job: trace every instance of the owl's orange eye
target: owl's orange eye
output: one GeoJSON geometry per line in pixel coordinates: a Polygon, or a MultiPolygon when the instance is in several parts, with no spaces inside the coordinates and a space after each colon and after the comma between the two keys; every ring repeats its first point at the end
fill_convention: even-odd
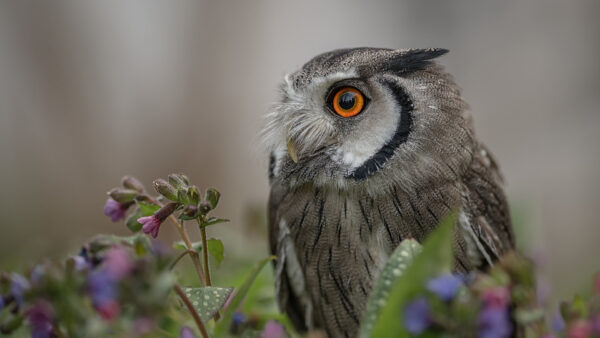
{"type": "Polygon", "coordinates": [[[343,117],[347,118],[355,116],[361,112],[364,107],[365,99],[363,95],[360,91],[355,88],[351,87],[343,87],[338,89],[333,98],[332,103],[333,109],[335,113],[343,117]]]}

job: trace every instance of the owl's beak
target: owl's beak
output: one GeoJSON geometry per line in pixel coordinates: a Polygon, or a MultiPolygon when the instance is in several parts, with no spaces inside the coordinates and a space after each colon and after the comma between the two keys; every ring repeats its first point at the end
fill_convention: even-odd
{"type": "Polygon", "coordinates": [[[286,135],[286,143],[288,152],[293,162],[296,163],[298,162],[298,158],[296,150],[294,146],[293,142],[289,136],[290,135],[286,135]]]}

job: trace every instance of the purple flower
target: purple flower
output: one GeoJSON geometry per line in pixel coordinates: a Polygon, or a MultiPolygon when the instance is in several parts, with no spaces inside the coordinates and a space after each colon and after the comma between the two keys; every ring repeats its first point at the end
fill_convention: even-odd
{"type": "Polygon", "coordinates": [[[434,278],[428,281],[426,285],[427,290],[433,293],[440,299],[444,301],[449,301],[453,299],[456,295],[460,289],[463,284],[461,279],[456,276],[452,274],[447,274],[434,278]]]}
{"type": "Polygon", "coordinates": [[[500,308],[504,309],[509,305],[510,299],[510,292],[507,287],[498,286],[500,287],[495,287],[488,289],[483,292],[482,298],[486,307],[500,308]]]}
{"type": "Polygon", "coordinates": [[[410,333],[416,335],[423,333],[426,330],[430,323],[430,310],[426,298],[420,297],[407,304],[404,310],[404,325],[406,330],[410,333]]]}
{"type": "Polygon", "coordinates": [[[118,293],[117,285],[115,281],[105,269],[92,271],[88,277],[87,286],[94,307],[105,320],[110,320],[116,317],[120,312],[120,307],[116,300],[118,293]]]}
{"type": "Polygon", "coordinates": [[[269,320],[265,325],[260,337],[263,338],[284,338],[286,337],[286,333],[284,327],[278,322],[274,320],[269,320]]]}
{"type": "Polygon", "coordinates": [[[180,330],[180,334],[179,337],[182,338],[196,338],[196,336],[192,330],[192,329],[186,326],[180,330]]]}
{"type": "MultiPolygon", "coordinates": [[[[598,334],[599,332],[600,334],[600,315],[596,315],[592,320],[592,325],[594,333],[598,334]]],[[[0,308],[1,310],[1,305],[0,308]]]]}
{"type": "Polygon", "coordinates": [[[559,310],[557,308],[552,317],[551,325],[553,330],[556,332],[560,332],[564,330],[566,325],[565,324],[564,320],[559,310]]]}
{"type": "Polygon", "coordinates": [[[32,337],[37,338],[50,338],[53,330],[53,310],[51,304],[44,300],[39,300],[28,310],[26,314],[29,322],[31,326],[31,333],[32,337]]]}
{"type": "Polygon", "coordinates": [[[546,303],[551,293],[551,288],[550,284],[548,280],[541,276],[537,276],[536,281],[537,281],[536,294],[536,298],[538,303],[542,305],[546,303]]]}
{"type": "Polygon", "coordinates": [[[244,314],[241,312],[238,311],[234,313],[232,320],[233,325],[236,326],[241,325],[245,320],[246,319],[244,314]]]}
{"type": "Polygon", "coordinates": [[[142,231],[147,234],[151,234],[152,237],[155,238],[158,236],[159,229],[162,222],[154,215],[150,216],[148,216],[139,218],[137,221],[144,226],[142,226],[142,231]]]}
{"type": "Polygon", "coordinates": [[[129,206],[129,205],[122,204],[111,198],[108,198],[104,206],[104,214],[109,217],[110,217],[111,221],[115,222],[125,218],[126,212],[129,206]]]}
{"type": "Polygon", "coordinates": [[[89,262],[82,256],[78,255],[79,256],[73,256],[72,258],[74,262],[74,267],[76,271],[82,271],[88,269],[90,266],[89,262]]]}
{"type": "Polygon", "coordinates": [[[24,294],[30,287],[29,281],[19,274],[13,273],[11,277],[11,294],[19,306],[22,306],[24,299],[24,294]]]}
{"type": "Polygon", "coordinates": [[[38,285],[45,272],[45,267],[42,265],[36,265],[32,270],[30,274],[30,279],[33,285],[38,285]]]}
{"type": "Polygon", "coordinates": [[[2,311],[3,307],[4,309],[5,303],[4,298],[0,295],[0,311],[2,311]]]}
{"type": "Polygon", "coordinates": [[[121,247],[112,247],[106,254],[103,263],[103,265],[109,277],[115,281],[121,280],[122,279],[129,274],[133,267],[129,253],[125,248],[121,247]]]}
{"type": "Polygon", "coordinates": [[[490,306],[483,309],[479,315],[479,333],[478,337],[485,338],[500,338],[509,337],[512,333],[512,325],[510,321],[508,309],[490,306]]]}

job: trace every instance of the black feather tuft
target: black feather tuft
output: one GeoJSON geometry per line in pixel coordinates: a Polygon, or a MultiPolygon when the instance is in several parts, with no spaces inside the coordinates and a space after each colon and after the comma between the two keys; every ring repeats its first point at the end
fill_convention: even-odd
{"type": "Polygon", "coordinates": [[[382,65],[383,69],[404,74],[424,69],[432,63],[432,60],[449,52],[447,49],[434,48],[432,49],[413,49],[400,52],[382,65]]]}

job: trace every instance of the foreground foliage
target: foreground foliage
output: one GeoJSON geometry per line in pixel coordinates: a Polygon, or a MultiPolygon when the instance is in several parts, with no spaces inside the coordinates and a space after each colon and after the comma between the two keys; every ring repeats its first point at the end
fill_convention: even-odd
{"type": "MultiPolygon", "coordinates": [[[[211,265],[218,268],[225,256],[224,242],[207,236],[207,228],[228,221],[211,215],[221,196],[215,189],[207,189],[204,194],[183,174],[173,174],[153,182],[158,196],[151,196],[139,181],[131,177],[124,177],[120,187],[111,190],[103,212],[114,221],[125,220],[125,225],[134,233],[132,237],[98,236],[82,246],[78,253],[61,262],[39,264],[22,274],[5,272],[0,274],[0,335],[31,333],[32,337],[192,337],[227,337],[234,336],[271,338],[296,336],[286,316],[253,308],[250,314],[244,303],[264,266],[276,257],[267,257],[246,270],[246,276],[235,289],[229,285],[213,286],[211,265]],[[197,278],[191,285],[182,285],[180,276],[173,271],[183,259],[190,260],[197,278]],[[169,222],[177,229],[182,240],[170,245],[151,239],[158,237],[163,224],[169,222]],[[199,241],[193,241],[188,232],[190,224],[198,227],[199,241]]],[[[546,307],[546,297],[538,287],[532,262],[512,252],[488,271],[461,275],[452,273],[452,235],[455,217],[450,216],[422,245],[410,238],[402,242],[390,258],[371,294],[362,322],[359,337],[509,337],[515,333],[523,337],[600,337],[600,278],[596,279],[593,293],[588,298],[576,297],[553,311],[546,307]]]]}

